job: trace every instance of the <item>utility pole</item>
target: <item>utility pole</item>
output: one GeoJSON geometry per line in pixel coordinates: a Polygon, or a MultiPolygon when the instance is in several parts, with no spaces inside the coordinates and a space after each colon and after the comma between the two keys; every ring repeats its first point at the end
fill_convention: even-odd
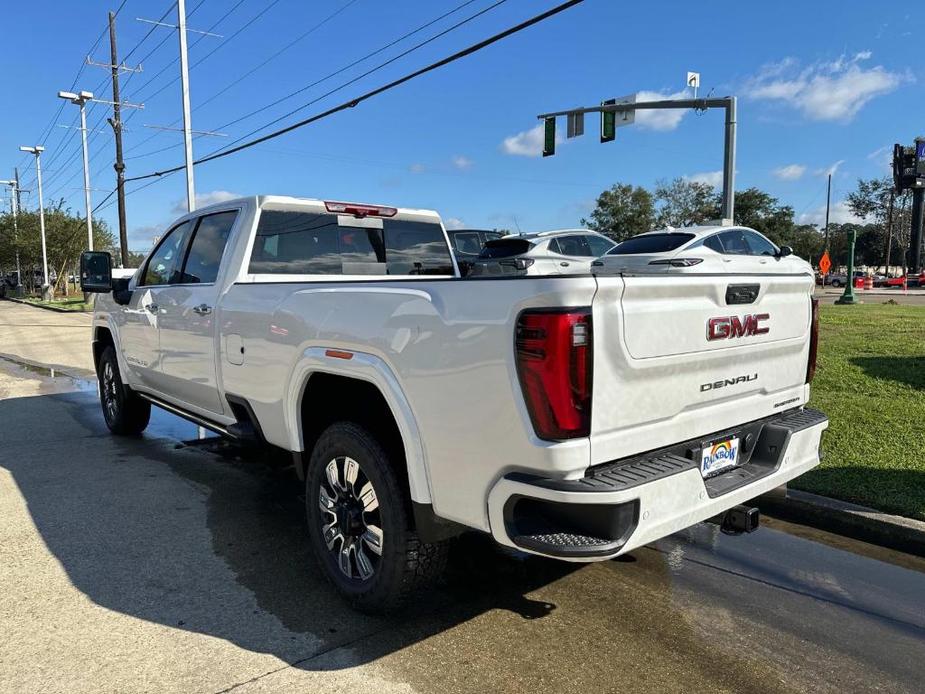
{"type": "Polygon", "coordinates": [[[891,188],[888,208],[887,231],[887,241],[885,262],[884,271],[884,276],[889,278],[890,261],[893,231],[893,220],[895,197],[896,192],[895,189],[891,188]]]}
{"type": "Polygon", "coordinates": [[[193,158],[191,124],[191,111],[190,107],[186,19],[185,0],[178,0],[177,4],[178,18],[179,52],[181,79],[181,90],[183,117],[183,121],[188,211],[192,212],[195,208],[195,197],[193,171],[193,158]]]}
{"type": "Polygon", "coordinates": [[[86,221],[88,242],[88,250],[93,251],[92,215],[89,174],[89,164],[87,140],[86,115],[85,106],[87,102],[93,100],[93,93],[82,90],[79,94],[63,91],[58,91],[59,98],[65,99],[78,106],[80,111],[80,124],[83,156],[86,221]]]}
{"type": "Polygon", "coordinates": [[[11,201],[11,209],[13,221],[13,238],[15,249],[16,272],[17,276],[16,295],[21,298],[22,294],[21,271],[18,243],[18,224],[17,220],[19,191],[18,170],[14,179],[2,181],[0,183],[10,186],[11,201]]]}
{"type": "Polygon", "coordinates": [[[45,227],[41,171],[40,160],[41,154],[44,150],[44,146],[37,145],[35,146],[21,146],[20,150],[34,155],[36,167],[36,174],[38,189],[38,196],[40,216],[40,228],[43,262],[43,298],[47,301],[51,300],[52,294],[49,282],[47,257],[45,227]]]}
{"type": "Polygon", "coordinates": [[[829,251],[829,224],[830,212],[831,190],[832,173],[828,173],[827,192],[826,214],[825,221],[825,229],[824,233],[825,237],[825,249],[829,251]]]}
{"type": "Polygon", "coordinates": [[[113,95],[113,117],[108,120],[114,131],[116,160],[114,166],[117,176],[117,195],[119,230],[122,267],[126,267],[128,263],[128,250],[124,186],[125,182],[122,137],[121,104],[119,85],[119,65],[116,40],[115,13],[110,11],[108,15],[111,56],[112,91],[113,95]]]}

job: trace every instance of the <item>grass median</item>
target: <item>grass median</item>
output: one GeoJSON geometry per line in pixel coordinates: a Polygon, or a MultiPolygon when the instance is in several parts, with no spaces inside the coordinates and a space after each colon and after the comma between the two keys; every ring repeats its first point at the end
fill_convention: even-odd
{"type": "Polygon", "coordinates": [[[826,413],[830,419],[830,426],[823,438],[824,460],[819,467],[791,483],[792,487],[869,506],[887,512],[925,520],[925,307],[882,304],[867,304],[851,306],[821,306],[819,359],[810,404],[826,413]]]}
{"type": "Polygon", "coordinates": [[[93,306],[92,302],[85,302],[81,296],[74,298],[58,299],[50,301],[45,301],[41,299],[27,297],[24,301],[38,306],[54,308],[67,311],[93,311],[93,306]]]}

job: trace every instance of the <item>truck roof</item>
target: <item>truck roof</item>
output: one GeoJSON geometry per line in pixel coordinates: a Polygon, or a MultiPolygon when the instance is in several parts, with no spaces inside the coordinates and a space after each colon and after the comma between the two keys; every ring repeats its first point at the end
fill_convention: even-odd
{"type": "MultiPolygon", "coordinates": [[[[317,206],[324,206],[326,202],[336,202],[332,200],[325,200],[317,198],[302,197],[267,194],[258,194],[258,195],[230,198],[196,210],[197,214],[214,208],[219,209],[225,208],[236,203],[255,203],[259,208],[269,203],[317,206]]],[[[347,204],[352,204],[376,207],[390,207],[396,209],[400,215],[407,215],[440,219],[440,215],[435,210],[401,207],[393,205],[353,201],[347,204]]],[[[337,200],[340,204],[347,201],[337,200]]]]}

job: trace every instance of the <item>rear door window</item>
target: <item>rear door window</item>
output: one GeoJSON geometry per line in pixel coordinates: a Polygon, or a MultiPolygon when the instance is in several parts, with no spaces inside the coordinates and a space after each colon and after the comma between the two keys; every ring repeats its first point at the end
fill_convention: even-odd
{"type": "Polygon", "coordinates": [[[221,260],[232,228],[237,215],[237,211],[229,211],[204,216],[200,219],[188,251],[182,275],[179,279],[179,283],[212,283],[216,281],[221,260]]]}
{"type": "Polygon", "coordinates": [[[651,233],[634,237],[620,243],[607,253],[611,255],[649,254],[666,252],[675,250],[694,238],[694,235],[687,233],[651,233]]]}
{"type": "Polygon", "coordinates": [[[525,254],[533,247],[533,243],[526,239],[514,238],[505,238],[500,240],[490,241],[486,243],[479,256],[482,259],[489,259],[506,258],[525,254]]]}
{"type": "Polygon", "coordinates": [[[384,221],[385,249],[385,258],[389,275],[444,275],[453,274],[452,261],[441,226],[437,223],[387,219],[384,221]]]}

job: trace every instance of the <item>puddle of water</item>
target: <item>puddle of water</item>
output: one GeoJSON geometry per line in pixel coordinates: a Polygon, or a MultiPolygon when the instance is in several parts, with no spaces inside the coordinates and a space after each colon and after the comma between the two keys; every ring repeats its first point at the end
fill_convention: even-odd
{"type": "Polygon", "coordinates": [[[46,378],[68,381],[76,390],[84,392],[96,392],[98,383],[93,379],[73,375],[56,368],[33,363],[7,355],[1,355],[0,364],[9,364],[12,375],[25,374],[36,375],[46,378]]]}

